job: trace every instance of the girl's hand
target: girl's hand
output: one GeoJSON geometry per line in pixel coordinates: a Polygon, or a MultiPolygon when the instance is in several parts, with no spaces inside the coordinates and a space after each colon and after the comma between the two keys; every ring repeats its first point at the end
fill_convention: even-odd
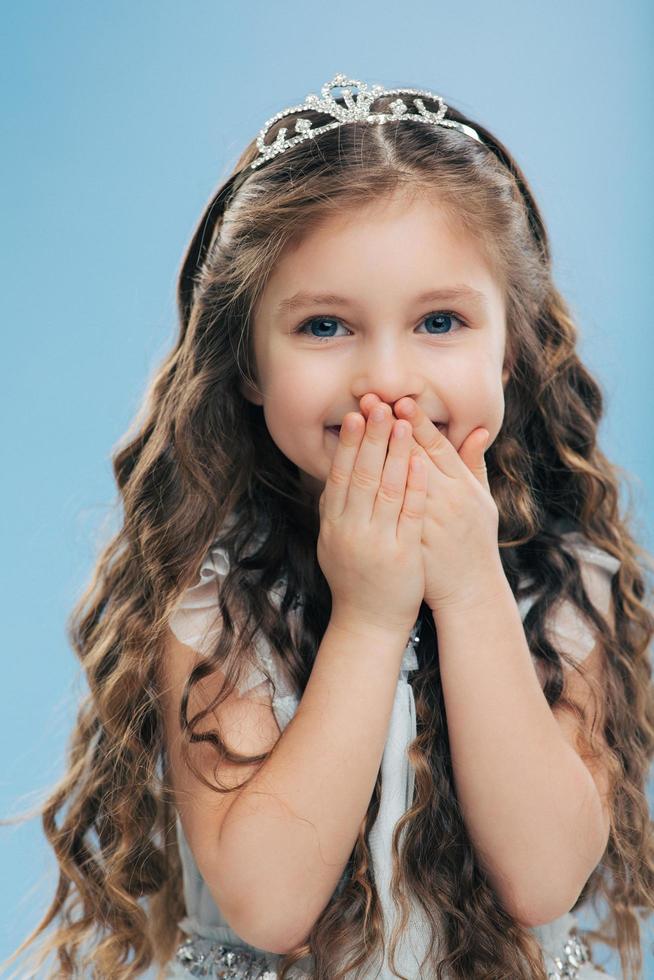
{"type": "Polygon", "coordinates": [[[345,625],[355,624],[409,633],[416,620],[424,593],[424,573],[420,545],[427,487],[426,466],[416,473],[409,465],[412,443],[411,424],[394,419],[390,408],[385,404],[383,420],[364,419],[356,412],[348,413],[344,418],[330,472],[319,501],[320,530],[317,545],[317,559],[332,592],[332,618],[345,625]],[[356,425],[355,431],[349,431],[347,424],[352,419],[356,425]]]}
{"type": "MultiPolygon", "coordinates": [[[[502,570],[498,546],[498,510],[489,488],[484,457],[484,452],[489,434],[485,428],[475,428],[466,439],[458,452],[412,399],[407,397],[399,400],[393,407],[397,417],[409,420],[412,426],[412,450],[418,447],[428,471],[427,499],[421,540],[425,575],[425,600],[434,614],[446,606],[471,604],[497,589],[497,576],[502,570]]],[[[379,400],[375,395],[365,395],[365,413],[370,412],[379,400]]]]}

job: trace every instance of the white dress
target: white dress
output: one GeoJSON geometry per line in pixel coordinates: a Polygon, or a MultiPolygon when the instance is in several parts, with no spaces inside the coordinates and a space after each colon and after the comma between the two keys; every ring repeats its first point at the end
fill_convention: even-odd
{"type": "MultiPolygon", "coordinates": [[[[176,820],[187,914],[178,925],[190,939],[178,949],[177,959],[171,962],[167,978],[185,978],[199,975],[273,979],[280,956],[249,945],[233,931],[217,907],[199,871],[177,815],[176,820]],[[243,956],[224,951],[219,946],[242,948],[243,956]],[[232,962],[234,972],[219,972],[232,962]]],[[[385,918],[386,937],[390,937],[396,914],[390,895],[391,855],[391,835],[396,822],[412,803],[415,774],[407,756],[407,747],[416,736],[415,701],[407,673],[419,667],[414,647],[419,641],[417,623],[412,630],[402,659],[382,762],[382,790],[378,816],[369,834],[375,879],[385,918]]],[[[216,584],[229,569],[225,550],[214,544],[203,561],[197,582],[183,594],[170,621],[171,629],[180,640],[203,655],[218,636],[216,584]]],[[[611,980],[609,975],[593,967],[570,930],[579,927],[574,914],[568,913],[550,923],[531,929],[540,942],[551,979],[611,980]]],[[[619,566],[618,559],[593,546],[579,532],[569,532],[563,537],[567,548],[579,557],[584,583],[592,603],[605,615],[609,612],[611,579],[619,566]]],[[[257,650],[258,662],[265,664],[278,685],[274,695],[263,673],[255,667],[238,688],[242,694],[262,685],[269,693],[275,717],[283,732],[300,702],[278,669],[268,648],[259,635],[257,650]]],[[[554,645],[582,660],[594,646],[594,635],[568,602],[561,602],[550,616],[546,629],[554,645]]],[[[397,948],[396,961],[405,976],[419,978],[419,965],[426,951],[429,932],[419,908],[414,908],[408,929],[397,948]]],[[[386,962],[365,980],[392,980],[395,976],[386,962]]],[[[530,597],[517,602],[523,620],[536,597],[530,597]]],[[[270,596],[279,609],[284,584],[277,583],[270,596]]],[[[292,975],[302,979],[307,973],[298,972],[292,975]]]]}

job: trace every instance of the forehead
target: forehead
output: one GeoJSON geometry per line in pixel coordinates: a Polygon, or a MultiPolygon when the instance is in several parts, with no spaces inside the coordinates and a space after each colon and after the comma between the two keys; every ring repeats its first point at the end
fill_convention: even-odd
{"type": "Polygon", "coordinates": [[[426,292],[464,285],[482,295],[488,306],[501,316],[504,307],[503,292],[480,241],[466,230],[460,221],[432,195],[404,192],[321,216],[300,234],[282,253],[269,277],[256,309],[264,308],[267,314],[289,312],[293,307],[288,301],[298,292],[344,295],[365,300],[373,295],[403,302],[426,292]]]}

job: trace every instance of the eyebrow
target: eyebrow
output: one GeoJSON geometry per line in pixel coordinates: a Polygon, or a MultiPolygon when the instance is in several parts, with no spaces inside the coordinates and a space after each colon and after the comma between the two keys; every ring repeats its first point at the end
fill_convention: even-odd
{"type": "MultiPolygon", "coordinates": [[[[278,317],[295,312],[300,309],[323,305],[350,307],[357,306],[357,301],[331,293],[320,294],[304,291],[299,291],[278,303],[276,311],[278,317]]],[[[455,285],[429,290],[415,297],[415,303],[440,302],[451,300],[458,301],[465,300],[483,309],[487,309],[487,298],[484,293],[466,284],[455,284],[455,285]]]]}

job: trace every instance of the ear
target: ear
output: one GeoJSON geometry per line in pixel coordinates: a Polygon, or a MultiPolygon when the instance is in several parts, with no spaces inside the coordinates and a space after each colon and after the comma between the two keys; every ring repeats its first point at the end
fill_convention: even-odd
{"type": "Polygon", "coordinates": [[[242,379],[239,384],[241,392],[246,399],[253,404],[261,406],[264,403],[260,393],[248,382],[242,379]]]}

